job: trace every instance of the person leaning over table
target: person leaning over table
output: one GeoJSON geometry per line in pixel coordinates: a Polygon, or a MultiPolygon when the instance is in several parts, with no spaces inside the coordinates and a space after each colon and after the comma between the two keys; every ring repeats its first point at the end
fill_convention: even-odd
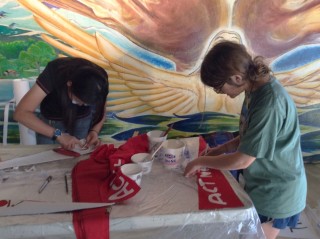
{"type": "Polygon", "coordinates": [[[87,60],[81,58],[67,57],[58,58],[48,63],[44,70],[38,77],[35,83],[18,104],[14,113],[14,119],[29,128],[37,132],[37,144],[51,144],[57,142],[64,148],[70,150],[77,144],[81,144],[80,139],[86,139],[86,144],[81,146],[99,145],[100,141],[98,135],[103,125],[105,118],[105,106],[108,93],[108,76],[105,70],[99,66],[87,60]],[[34,113],[40,104],[40,113],[39,117],[34,113]]]}
{"type": "Polygon", "coordinates": [[[307,185],[300,143],[300,135],[299,124],[295,104],[283,87],[273,75],[268,67],[259,56],[252,59],[243,45],[230,42],[221,42],[213,47],[205,57],[201,67],[201,79],[204,84],[211,87],[219,94],[225,94],[233,98],[245,91],[245,95],[240,120],[240,135],[232,140],[220,146],[210,149],[206,155],[197,158],[189,163],[185,169],[184,175],[188,177],[193,176],[200,168],[205,167],[223,170],[232,170],[243,169],[243,176],[245,180],[245,189],[252,200],[257,211],[265,234],[268,239],[276,238],[280,230],[286,227],[295,227],[300,215],[306,205],[306,197],[307,185]]]}

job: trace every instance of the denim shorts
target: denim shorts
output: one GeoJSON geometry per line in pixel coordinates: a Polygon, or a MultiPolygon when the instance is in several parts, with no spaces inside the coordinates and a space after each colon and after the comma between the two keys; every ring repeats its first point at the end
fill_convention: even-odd
{"type": "Polygon", "coordinates": [[[258,214],[261,223],[272,222],[272,226],[275,228],[279,229],[283,229],[287,227],[294,228],[295,228],[299,220],[300,214],[302,213],[299,213],[290,217],[286,218],[275,219],[258,214]]]}
{"type": "MultiPolygon", "coordinates": [[[[77,137],[78,139],[82,139],[86,138],[87,135],[92,123],[92,113],[87,116],[83,118],[75,120],[75,126],[73,136],[77,137]]],[[[61,130],[64,133],[68,133],[64,124],[62,121],[51,120],[47,119],[43,116],[40,114],[38,117],[43,121],[48,124],[52,126],[53,128],[57,128],[61,130]]],[[[36,137],[37,139],[37,144],[54,144],[57,143],[50,138],[43,135],[37,133],[36,137]]]]}

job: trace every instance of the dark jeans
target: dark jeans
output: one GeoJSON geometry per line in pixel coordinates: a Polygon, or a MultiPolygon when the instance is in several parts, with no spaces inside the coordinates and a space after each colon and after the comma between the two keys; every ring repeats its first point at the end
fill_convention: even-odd
{"type": "MultiPolygon", "coordinates": [[[[75,121],[75,126],[73,136],[77,137],[79,139],[83,139],[87,137],[88,132],[91,127],[92,119],[92,114],[91,114],[86,117],[79,119],[75,121]]],[[[62,121],[49,120],[44,117],[40,114],[39,117],[41,120],[55,128],[61,129],[60,130],[64,133],[68,133],[65,126],[62,121]]],[[[43,135],[37,133],[37,144],[54,144],[57,143],[50,138],[43,135]]]]}

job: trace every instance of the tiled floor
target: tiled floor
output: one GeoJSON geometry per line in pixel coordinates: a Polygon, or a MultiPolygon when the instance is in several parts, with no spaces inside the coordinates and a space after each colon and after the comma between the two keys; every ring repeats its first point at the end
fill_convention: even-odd
{"type": "Polygon", "coordinates": [[[290,228],[280,231],[280,236],[276,239],[289,239],[287,238],[293,239],[291,238],[300,239],[320,239],[320,237],[315,230],[315,228],[313,228],[317,225],[314,223],[312,225],[312,218],[315,214],[315,209],[311,209],[310,207],[307,207],[303,213],[301,214],[300,221],[297,226],[296,229],[288,229],[290,228]]]}

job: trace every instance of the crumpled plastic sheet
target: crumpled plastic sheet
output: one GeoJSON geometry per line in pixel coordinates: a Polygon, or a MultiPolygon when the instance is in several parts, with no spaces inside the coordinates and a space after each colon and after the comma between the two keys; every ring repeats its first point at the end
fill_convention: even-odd
{"type": "MultiPolygon", "coordinates": [[[[185,178],[182,174],[182,170],[166,170],[159,161],[154,161],[151,173],[142,176],[141,191],[134,197],[111,208],[110,217],[110,239],[139,239],[143,238],[156,239],[190,239],[194,238],[201,239],[207,239],[211,238],[218,239],[238,238],[245,239],[261,239],[265,238],[262,231],[258,216],[251,201],[243,190],[228,172],[225,173],[233,188],[244,204],[244,208],[216,210],[198,210],[198,199],[196,178],[185,178]]],[[[70,178],[69,194],[66,194],[64,178],[65,172],[70,172],[77,161],[69,159],[37,166],[27,172],[23,168],[12,172],[0,172],[0,199],[22,199],[56,201],[71,201],[71,180],[70,178]],[[42,193],[38,195],[38,189],[48,175],[52,175],[53,179],[42,193]]],[[[52,214],[0,217],[0,239],[7,239],[23,238],[28,239],[38,239],[42,238],[51,239],[76,239],[72,222],[72,213],[57,213],[52,214]]]]}
{"type": "Polygon", "coordinates": [[[164,169],[160,162],[155,162],[151,175],[144,175],[142,179],[142,190],[133,198],[124,203],[113,208],[111,212],[110,238],[121,238],[136,239],[140,238],[161,239],[183,238],[188,239],[192,238],[207,239],[212,238],[217,239],[236,238],[259,239],[265,238],[261,228],[260,222],[256,211],[247,195],[229,173],[225,173],[237,194],[246,206],[240,209],[204,210],[198,210],[198,205],[197,186],[195,182],[196,178],[185,178],[180,170],[175,171],[164,169]],[[126,207],[130,203],[130,208],[126,207]]]}

